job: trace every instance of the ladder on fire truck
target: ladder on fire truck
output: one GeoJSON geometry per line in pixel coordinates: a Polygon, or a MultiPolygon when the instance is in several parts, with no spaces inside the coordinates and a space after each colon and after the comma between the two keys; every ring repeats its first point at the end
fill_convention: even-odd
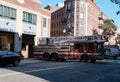
{"type": "Polygon", "coordinates": [[[39,43],[46,44],[51,44],[64,43],[69,43],[82,42],[97,42],[95,41],[100,42],[104,42],[107,40],[103,37],[105,36],[99,35],[94,35],[96,36],[90,35],[88,36],[67,36],[55,37],[47,38],[43,38],[41,42],[39,43]]]}
{"type": "Polygon", "coordinates": [[[87,42],[85,41],[89,42],[100,41],[106,41],[106,39],[101,35],[97,35],[95,36],[91,35],[89,36],[68,36],[58,37],[52,38],[55,44],[56,43],[60,43],[63,42],[61,43],[67,42],[68,43],[81,42],[87,42]]]}

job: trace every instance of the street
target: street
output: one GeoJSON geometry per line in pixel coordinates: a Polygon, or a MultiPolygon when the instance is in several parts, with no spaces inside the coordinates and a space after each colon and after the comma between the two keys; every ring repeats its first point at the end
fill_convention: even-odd
{"type": "Polygon", "coordinates": [[[115,60],[113,59],[109,59],[107,60],[99,60],[95,63],[85,63],[77,61],[73,61],[59,62],[46,61],[38,60],[29,60],[28,63],[24,63],[23,61],[24,61],[28,62],[26,60],[22,60],[20,66],[16,67],[10,66],[9,65],[4,67],[0,67],[0,82],[120,82],[120,63],[120,59],[115,60]],[[33,63],[29,63],[29,61],[34,61],[33,63]]]}

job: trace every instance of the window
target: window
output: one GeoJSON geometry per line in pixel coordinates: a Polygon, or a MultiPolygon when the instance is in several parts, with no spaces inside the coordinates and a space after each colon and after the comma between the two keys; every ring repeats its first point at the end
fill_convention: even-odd
{"type": "Polygon", "coordinates": [[[23,21],[26,22],[27,22],[28,17],[26,16],[28,16],[26,12],[23,12],[23,21]]]}
{"type": "Polygon", "coordinates": [[[23,12],[23,21],[29,23],[36,25],[37,23],[37,15],[26,12],[23,12]]]}
{"type": "Polygon", "coordinates": [[[70,2],[67,6],[67,10],[70,10],[71,8],[71,4],[70,2]]]}
{"type": "Polygon", "coordinates": [[[72,12],[72,18],[74,18],[74,12],[72,12]]]}
{"type": "Polygon", "coordinates": [[[80,24],[80,28],[83,28],[84,26],[84,24],[80,24]]]}
{"type": "Polygon", "coordinates": [[[36,24],[37,20],[37,16],[35,14],[33,17],[32,23],[33,21],[33,24],[36,24]]]}
{"type": "Polygon", "coordinates": [[[12,8],[6,6],[0,5],[0,16],[3,17],[8,18],[14,20],[16,19],[16,9],[12,8]]]}
{"type": "Polygon", "coordinates": [[[81,44],[82,49],[87,49],[87,45],[85,44],[81,44]]]}
{"type": "Polygon", "coordinates": [[[46,20],[47,22],[46,18],[43,18],[43,27],[46,27],[46,20]]]}
{"type": "Polygon", "coordinates": [[[80,1],[77,1],[76,5],[77,3],[77,7],[79,7],[79,5],[80,1]]]}
{"type": "Polygon", "coordinates": [[[3,13],[5,18],[7,13],[7,11],[6,13],[7,7],[5,6],[3,6],[3,13]]]}
{"type": "Polygon", "coordinates": [[[32,23],[32,14],[28,13],[28,22],[31,23],[32,23]]]}
{"type": "Polygon", "coordinates": [[[11,14],[10,15],[11,19],[14,19],[16,16],[15,12],[16,14],[16,11],[12,9],[10,9],[11,14]]]}
{"type": "Polygon", "coordinates": [[[0,5],[0,16],[4,15],[3,14],[3,7],[4,6],[0,5]]]}
{"type": "Polygon", "coordinates": [[[65,5],[65,10],[67,10],[67,5],[65,5]]]}
{"type": "Polygon", "coordinates": [[[84,2],[82,1],[80,1],[80,7],[84,7],[84,2]]]}
{"type": "Polygon", "coordinates": [[[80,18],[83,19],[84,17],[84,13],[82,11],[80,14],[80,18]]]}
{"type": "Polygon", "coordinates": [[[76,29],[79,29],[79,24],[77,24],[76,27],[76,29]]]}
{"type": "Polygon", "coordinates": [[[81,14],[78,12],[76,14],[76,18],[79,19],[81,17],[79,15],[81,14]]]}
{"type": "Polygon", "coordinates": [[[6,17],[10,18],[9,17],[10,13],[9,14],[10,10],[7,6],[6,8],[6,17]]]}
{"type": "Polygon", "coordinates": [[[74,1],[72,1],[71,6],[73,10],[75,5],[74,2],[74,1]]]}

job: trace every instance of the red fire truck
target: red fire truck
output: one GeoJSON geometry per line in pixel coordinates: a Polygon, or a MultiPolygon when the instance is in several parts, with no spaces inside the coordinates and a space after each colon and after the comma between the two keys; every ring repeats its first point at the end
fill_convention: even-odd
{"type": "Polygon", "coordinates": [[[91,60],[91,62],[95,62],[98,59],[102,59],[104,56],[104,51],[105,53],[104,46],[104,42],[106,42],[106,40],[103,36],[99,35],[95,36],[67,36],[61,37],[45,38],[41,39],[40,44],[38,46],[34,46],[34,51],[33,53],[34,57],[38,57],[44,60],[49,61],[47,60],[55,61],[62,60],[60,61],[65,61],[67,59],[79,59],[80,61],[87,62],[89,60],[91,60]]]}

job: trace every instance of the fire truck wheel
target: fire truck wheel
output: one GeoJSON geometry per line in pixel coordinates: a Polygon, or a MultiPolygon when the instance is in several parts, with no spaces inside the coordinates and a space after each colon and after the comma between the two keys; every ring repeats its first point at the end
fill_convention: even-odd
{"type": "Polygon", "coordinates": [[[67,60],[64,58],[59,59],[63,62],[65,62],[67,60]]]}
{"type": "Polygon", "coordinates": [[[51,60],[54,61],[58,61],[58,54],[57,53],[53,53],[51,56],[51,60]]]}
{"type": "Polygon", "coordinates": [[[48,61],[50,60],[50,56],[49,53],[44,53],[43,56],[43,60],[48,61]]]}
{"type": "Polygon", "coordinates": [[[96,62],[96,59],[92,59],[91,62],[94,63],[96,62]]]}
{"type": "Polygon", "coordinates": [[[84,62],[88,62],[89,56],[87,54],[83,54],[80,59],[80,61],[84,62]]]}

